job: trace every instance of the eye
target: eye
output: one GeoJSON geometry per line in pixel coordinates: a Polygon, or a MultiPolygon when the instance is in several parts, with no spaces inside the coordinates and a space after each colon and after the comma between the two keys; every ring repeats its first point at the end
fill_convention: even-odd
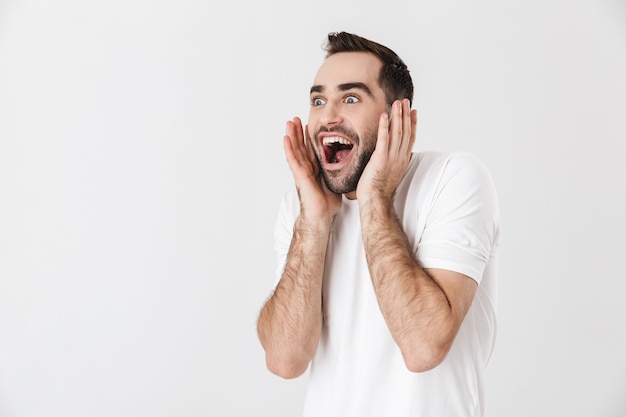
{"type": "Polygon", "coordinates": [[[345,98],[345,102],[348,104],[352,104],[357,103],[360,101],[356,96],[350,95],[345,98]]]}
{"type": "Polygon", "coordinates": [[[319,106],[325,104],[325,101],[323,99],[319,98],[312,98],[311,103],[312,106],[319,106]]]}

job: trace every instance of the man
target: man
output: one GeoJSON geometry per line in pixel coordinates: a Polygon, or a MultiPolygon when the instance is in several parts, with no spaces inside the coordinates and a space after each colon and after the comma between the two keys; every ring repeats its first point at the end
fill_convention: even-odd
{"type": "Polygon", "coordinates": [[[282,203],[275,231],[279,263],[278,284],[259,315],[258,332],[270,371],[287,379],[302,375],[311,363],[309,384],[304,410],[304,416],[426,416],[431,417],[482,416],[484,375],[495,337],[495,262],[499,236],[499,215],[495,188],[486,168],[468,153],[412,153],[418,113],[410,109],[414,87],[406,65],[393,51],[379,44],[349,33],[332,33],[328,35],[327,56],[316,75],[311,91],[311,104],[308,124],[304,130],[299,117],[287,122],[284,151],[298,191],[287,194],[282,203]]]}

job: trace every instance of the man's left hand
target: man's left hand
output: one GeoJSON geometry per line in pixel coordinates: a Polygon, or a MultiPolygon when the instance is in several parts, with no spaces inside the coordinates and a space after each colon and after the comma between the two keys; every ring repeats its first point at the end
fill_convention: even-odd
{"type": "Polygon", "coordinates": [[[389,201],[393,198],[394,194],[404,175],[409,163],[416,135],[417,110],[410,110],[409,99],[393,101],[391,112],[391,122],[387,113],[383,113],[379,120],[378,136],[376,147],[359,181],[357,188],[357,198],[361,203],[372,198],[382,198],[389,201]]]}

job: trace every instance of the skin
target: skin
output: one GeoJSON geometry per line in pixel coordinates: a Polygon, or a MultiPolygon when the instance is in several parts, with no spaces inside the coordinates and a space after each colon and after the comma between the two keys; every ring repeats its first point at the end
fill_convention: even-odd
{"type": "Polygon", "coordinates": [[[394,101],[389,112],[384,93],[377,81],[382,62],[373,54],[359,52],[337,53],[327,58],[316,75],[311,95],[312,103],[306,130],[298,117],[287,123],[284,144],[285,155],[296,184],[302,210],[296,221],[284,272],[277,287],[262,309],[258,321],[258,336],[265,350],[268,369],[283,378],[296,378],[306,370],[315,353],[322,327],[322,282],[326,250],[333,220],[341,206],[341,195],[330,190],[324,178],[335,188],[359,170],[360,156],[373,152],[355,187],[345,191],[346,198],[358,200],[365,253],[380,309],[410,371],[421,372],[434,368],[446,357],[475,293],[478,284],[467,276],[448,270],[422,268],[413,254],[393,207],[393,198],[409,164],[415,139],[417,112],[409,108],[409,100],[394,101]],[[321,137],[329,133],[318,133],[338,128],[355,142],[350,157],[341,164],[332,164],[324,159],[321,137]]]}

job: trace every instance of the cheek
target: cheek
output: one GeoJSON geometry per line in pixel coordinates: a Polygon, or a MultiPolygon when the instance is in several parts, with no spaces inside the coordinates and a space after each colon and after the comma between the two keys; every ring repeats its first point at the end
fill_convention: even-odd
{"type": "Polygon", "coordinates": [[[372,131],[377,131],[378,129],[380,114],[376,113],[376,114],[373,113],[368,115],[368,117],[360,120],[360,131],[364,134],[371,134],[372,131]]]}
{"type": "Polygon", "coordinates": [[[361,138],[363,144],[364,152],[371,152],[375,149],[377,141],[378,135],[378,122],[374,123],[376,124],[372,123],[363,131],[361,138]]]}
{"type": "Polygon", "coordinates": [[[367,115],[362,116],[359,120],[359,127],[360,125],[363,132],[371,132],[372,128],[377,129],[382,111],[381,113],[373,111],[369,111],[367,115]]]}

